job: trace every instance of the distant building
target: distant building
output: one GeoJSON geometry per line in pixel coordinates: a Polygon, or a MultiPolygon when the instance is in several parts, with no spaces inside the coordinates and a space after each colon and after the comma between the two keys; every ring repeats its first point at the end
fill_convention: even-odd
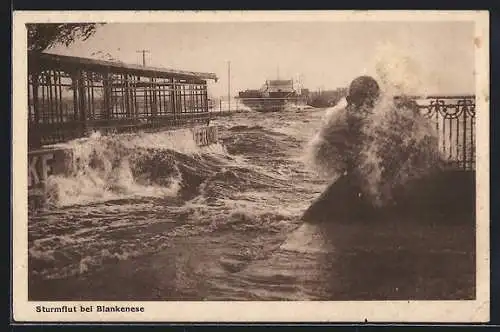
{"type": "Polygon", "coordinates": [[[259,90],[252,89],[248,89],[239,92],[239,100],[241,100],[244,105],[254,110],[263,112],[284,110],[288,106],[297,105],[306,103],[305,97],[295,88],[293,79],[289,80],[267,80],[259,90]]]}
{"type": "Polygon", "coordinates": [[[276,92],[286,92],[291,93],[295,92],[293,84],[293,80],[268,80],[265,85],[266,87],[266,91],[271,93],[276,92]]]}

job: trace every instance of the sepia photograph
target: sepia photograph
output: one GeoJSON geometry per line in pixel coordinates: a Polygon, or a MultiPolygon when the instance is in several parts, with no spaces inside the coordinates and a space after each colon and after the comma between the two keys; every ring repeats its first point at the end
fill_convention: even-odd
{"type": "Polygon", "coordinates": [[[488,12],[334,11],[284,12],[201,12],[14,12],[13,131],[13,303],[15,319],[31,321],[488,321],[489,312],[489,102],[488,12]]]}

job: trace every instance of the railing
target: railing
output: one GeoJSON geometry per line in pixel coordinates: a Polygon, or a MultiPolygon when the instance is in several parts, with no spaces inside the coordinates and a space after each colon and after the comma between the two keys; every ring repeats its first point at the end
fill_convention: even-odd
{"type": "Polygon", "coordinates": [[[436,131],[439,136],[439,148],[443,156],[448,162],[451,167],[459,169],[470,170],[475,170],[475,146],[476,142],[475,135],[475,95],[465,95],[463,96],[429,96],[425,97],[411,96],[411,100],[415,101],[423,115],[433,121],[436,131]]]}
{"type": "Polygon", "coordinates": [[[89,131],[114,132],[134,131],[148,129],[187,127],[197,124],[208,124],[210,119],[208,108],[207,85],[206,81],[195,76],[189,77],[184,71],[180,77],[169,71],[156,71],[150,68],[130,68],[117,64],[104,66],[100,61],[84,60],[67,57],[34,55],[29,57],[28,98],[29,111],[28,116],[28,132],[30,148],[38,148],[44,145],[61,142],[85,136],[89,131]]]}

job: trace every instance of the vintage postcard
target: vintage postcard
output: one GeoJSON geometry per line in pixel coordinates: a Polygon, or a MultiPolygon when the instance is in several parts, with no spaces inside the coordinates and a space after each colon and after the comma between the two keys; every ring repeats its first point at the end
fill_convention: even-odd
{"type": "Polygon", "coordinates": [[[15,322],[487,322],[489,318],[489,17],[486,11],[294,11],[20,12],[13,15],[13,224],[12,309],[15,322]]]}

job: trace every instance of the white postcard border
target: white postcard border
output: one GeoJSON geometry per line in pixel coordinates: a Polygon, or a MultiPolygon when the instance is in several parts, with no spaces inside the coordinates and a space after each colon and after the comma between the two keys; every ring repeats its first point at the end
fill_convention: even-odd
{"type": "Polygon", "coordinates": [[[272,12],[268,11],[183,12],[179,11],[168,12],[160,11],[145,12],[129,11],[63,11],[57,12],[26,11],[13,13],[13,105],[12,130],[13,184],[12,188],[13,210],[13,276],[13,318],[18,322],[121,322],[126,321],[135,322],[280,322],[392,322],[485,322],[489,320],[490,285],[489,256],[489,46],[489,16],[487,11],[295,11],[272,12]],[[477,204],[476,301],[354,301],[338,302],[316,301],[276,302],[186,302],[42,302],[28,301],[28,282],[27,264],[28,260],[27,217],[27,178],[25,169],[27,164],[27,90],[26,23],[56,22],[198,22],[312,21],[474,21],[476,42],[476,147],[477,204]],[[57,305],[76,306],[105,305],[134,306],[144,307],[144,312],[134,313],[36,313],[37,305],[53,306],[57,305]]]}

